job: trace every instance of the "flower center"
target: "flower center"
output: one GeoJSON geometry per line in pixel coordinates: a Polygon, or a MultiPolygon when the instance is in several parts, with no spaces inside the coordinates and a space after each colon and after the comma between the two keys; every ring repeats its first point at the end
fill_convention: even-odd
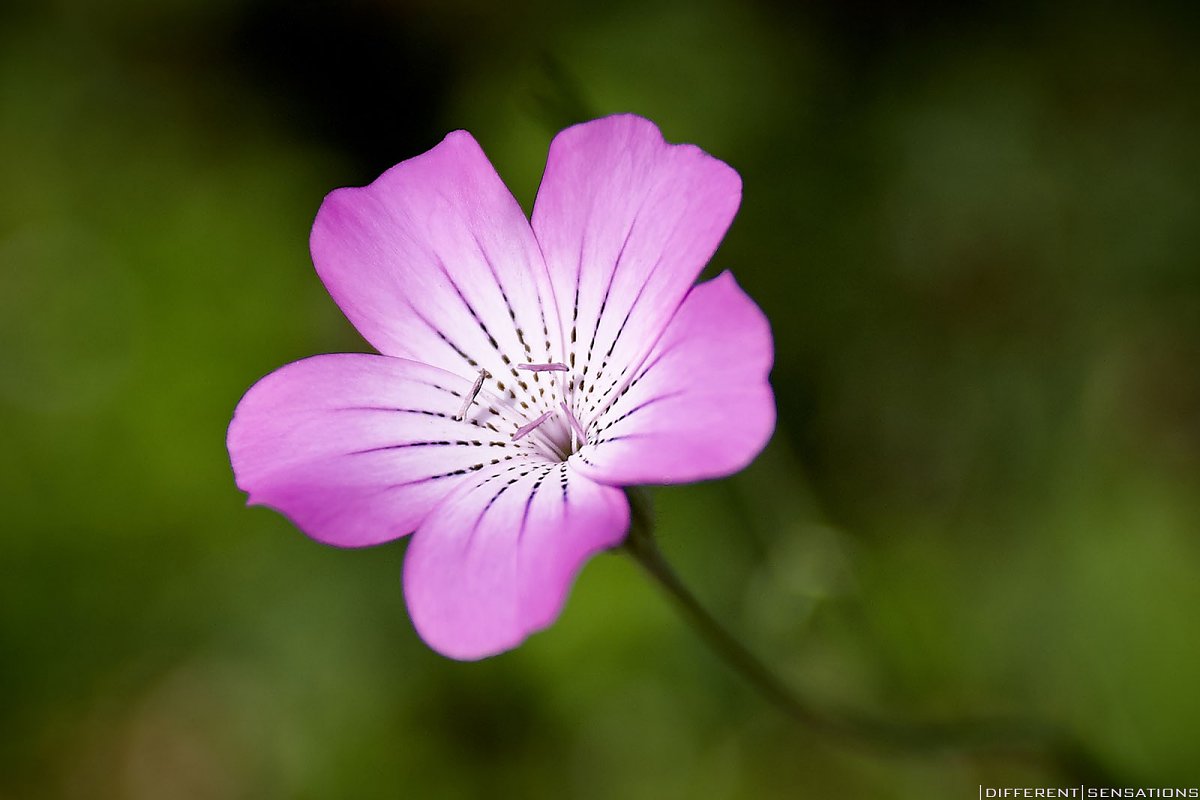
{"type": "MultiPolygon", "coordinates": [[[[548,410],[516,430],[511,436],[513,441],[518,441],[539,428],[545,433],[544,442],[552,452],[552,455],[564,461],[586,443],[586,431],[572,410],[566,397],[558,403],[558,409],[548,410]],[[553,419],[559,420],[561,424],[550,430],[541,427],[553,419]]],[[[569,372],[569,366],[560,362],[537,364],[526,363],[517,365],[517,369],[536,373],[543,372],[569,372]]]]}
{"type": "MultiPolygon", "coordinates": [[[[511,441],[517,442],[539,431],[535,445],[548,456],[564,461],[587,442],[586,430],[572,411],[570,405],[565,398],[558,403],[558,408],[548,410],[516,429],[511,435],[511,441]]],[[[463,421],[481,391],[485,381],[493,376],[485,369],[480,369],[478,375],[471,388],[464,396],[462,405],[452,418],[457,421],[463,421]]],[[[569,372],[570,368],[566,364],[554,362],[542,364],[525,363],[516,365],[516,369],[537,373],[544,372],[569,372]]]]}

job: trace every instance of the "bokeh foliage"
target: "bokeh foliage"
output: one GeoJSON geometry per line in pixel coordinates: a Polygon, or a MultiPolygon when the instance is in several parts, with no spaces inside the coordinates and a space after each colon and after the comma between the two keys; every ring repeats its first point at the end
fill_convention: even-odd
{"type": "Polygon", "coordinates": [[[1007,4],[993,9],[899,3],[770,4],[717,0],[509,7],[478,2],[60,1],[7,3],[0,12],[0,464],[5,518],[0,567],[0,798],[622,797],[626,798],[969,797],[979,784],[1052,784],[1063,776],[1034,758],[864,755],[792,726],[714,659],[625,558],[601,556],[586,568],[560,622],[517,651],[476,665],[448,662],[426,650],[409,627],[398,582],[404,544],[341,552],[312,543],[267,509],[245,509],[229,472],[223,433],[240,394],[263,373],[306,354],[365,349],[324,292],[307,259],[307,231],[324,191],[366,181],[460,126],[473,132],[528,209],[553,131],[589,115],[632,110],[657,120],[670,140],[695,142],[740,170],[746,187],[743,208],[712,269],[731,268],[773,321],[779,432],[757,464],[730,480],[656,492],[662,545],[698,593],[813,699],[907,719],[1012,713],[1068,726],[1109,769],[1133,783],[1197,785],[1200,732],[1200,54],[1192,5],[1007,4]]]}

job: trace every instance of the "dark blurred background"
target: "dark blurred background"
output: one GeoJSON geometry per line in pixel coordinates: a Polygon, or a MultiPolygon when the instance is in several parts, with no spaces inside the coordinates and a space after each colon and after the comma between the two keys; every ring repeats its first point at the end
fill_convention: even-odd
{"type": "Polygon", "coordinates": [[[801,4],[712,0],[606,4],[235,0],[8,0],[0,23],[0,798],[967,798],[982,784],[1059,785],[1070,778],[1045,758],[856,752],[793,724],[717,661],[627,558],[601,555],[586,568],[560,621],[516,651],[479,664],[452,663],[430,652],[411,631],[398,582],[404,544],[344,552],[314,544],[270,510],[245,508],[228,466],[223,433],[240,394],[266,371],[312,353],[367,349],[321,288],[306,252],[309,226],[325,191],[367,181],[458,127],[472,131],[528,210],[553,132],[592,115],[633,110],[733,165],[745,179],[745,203],[711,270],[730,268],[774,324],[779,425],[773,443],[752,468],[726,481],[657,491],[662,546],[698,594],[813,701],[903,720],[1010,714],[1065,727],[1105,769],[1133,784],[1200,784],[1200,21],[1194,4],[824,2],[801,4]]]}

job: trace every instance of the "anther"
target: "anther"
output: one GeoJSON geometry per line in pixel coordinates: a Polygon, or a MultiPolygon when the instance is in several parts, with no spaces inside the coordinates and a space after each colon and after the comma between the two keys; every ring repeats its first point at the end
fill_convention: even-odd
{"type": "Polygon", "coordinates": [[[586,443],[586,432],[565,401],[561,401],[560,405],[567,417],[571,425],[574,432],[578,434],[580,440],[586,443]]]}
{"type": "Polygon", "coordinates": [[[463,421],[467,412],[481,390],[484,380],[491,375],[484,369],[480,369],[478,376],[473,384],[464,401],[459,411],[451,418],[457,421],[463,421]]]}
{"type": "Polygon", "coordinates": [[[569,370],[567,365],[563,363],[556,362],[544,364],[518,364],[516,368],[535,372],[556,371],[564,372],[569,370]]]}
{"type": "Polygon", "coordinates": [[[547,411],[533,421],[521,427],[515,432],[511,436],[512,441],[516,441],[524,437],[548,419],[552,415],[553,411],[547,411]]]}

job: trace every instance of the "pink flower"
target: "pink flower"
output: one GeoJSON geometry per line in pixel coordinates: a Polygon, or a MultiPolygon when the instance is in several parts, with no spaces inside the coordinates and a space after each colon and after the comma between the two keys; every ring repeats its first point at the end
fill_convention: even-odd
{"type": "Polygon", "coordinates": [[[236,481],[252,503],[275,507],[315,540],[346,547],[377,544],[414,532],[405,560],[402,583],[414,626],[426,642],[446,656],[472,660],[510,649],[557,618],[575,575],[588,557],[623,541],[631,513],[622,486],[687,482],[729,475],[750,463],[773,431],[772,342],[767,320],[727,272],[704,284],[692,285],[726,232],[740,202],[740,177],[728,166],[691,145],[669,145],[649,120],[624,114],[570,127],[555,137],[530,222],[468,132],[456,131],[430,151],[391,168],[368,187],[335,190],[323,201],[310,236],[314,264],[327,289],[357,330],[382,354],[320,355],[289,364],[260,380],[240,401],[227,436],[236,481]]]}

